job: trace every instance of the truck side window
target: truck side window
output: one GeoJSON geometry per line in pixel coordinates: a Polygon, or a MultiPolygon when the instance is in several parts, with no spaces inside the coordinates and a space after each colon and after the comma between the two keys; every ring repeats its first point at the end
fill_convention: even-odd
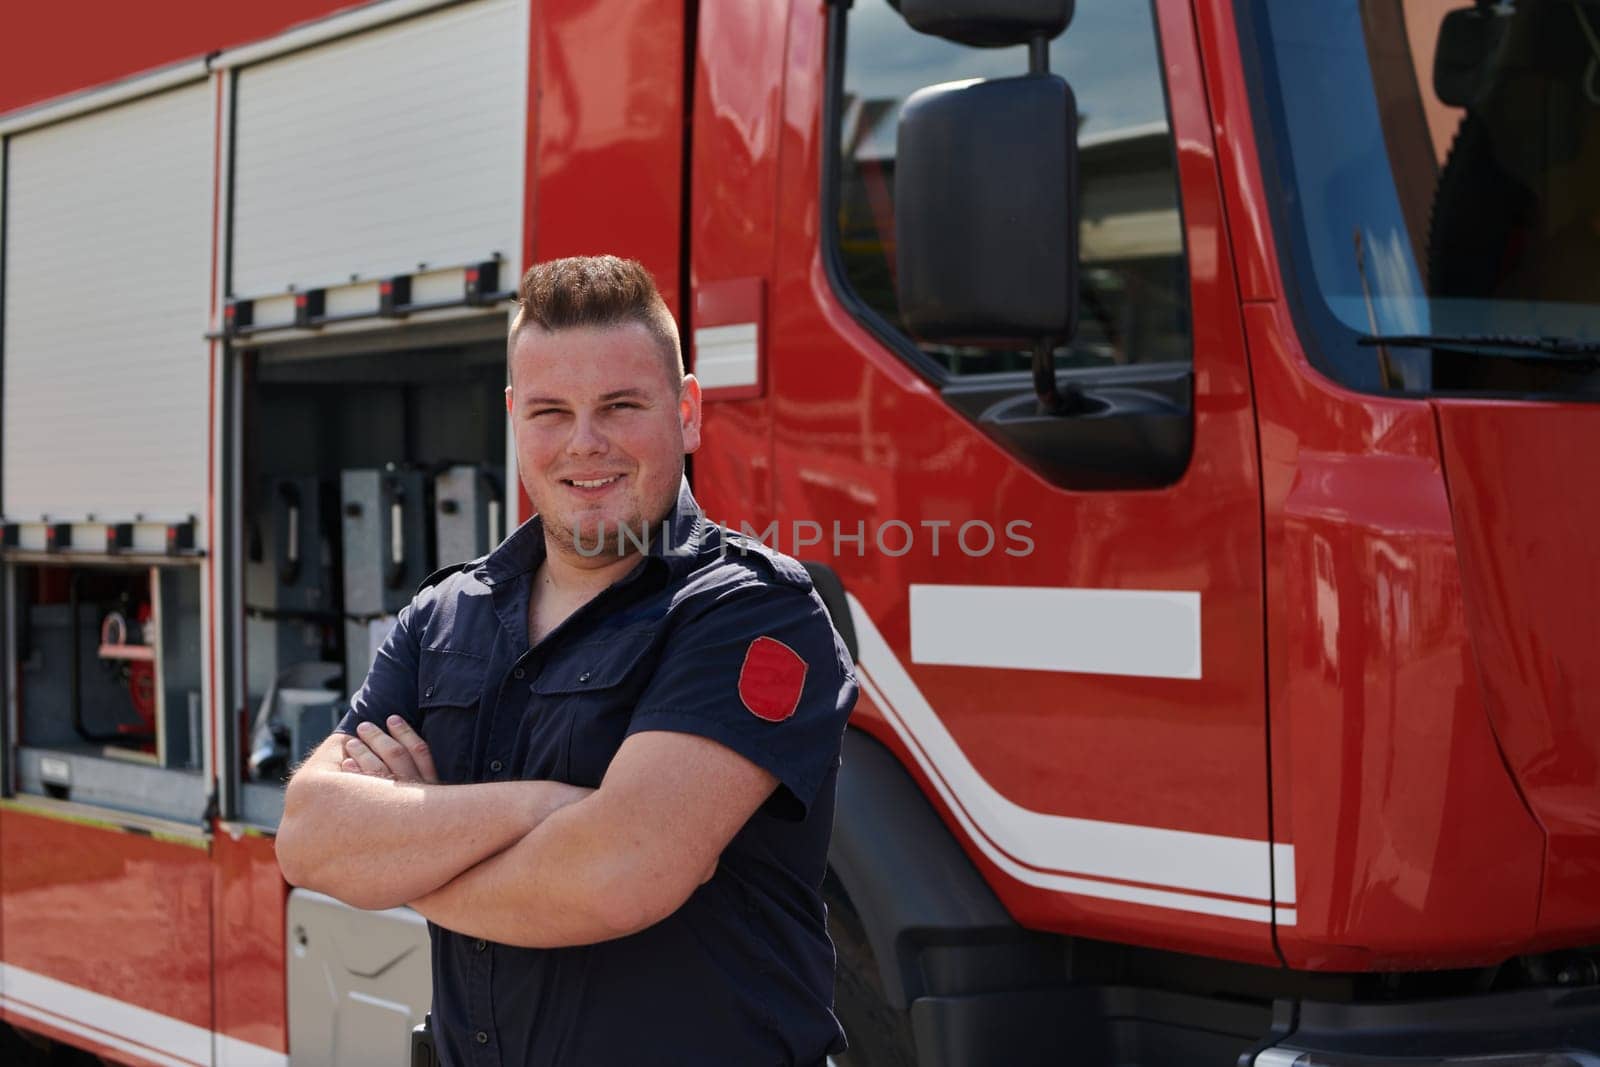
{"type": "MultiPolygon", "coordinates": [[[[1165,105],[1162,67],[1151,6],[1122,0],[1079,0],[1072,23],[1051,45],[1050,67],[1071,83],[1079,105],[1081,277],[1079,327],[1075,341],[1056,352],[1058,366],[1089,368],[1128,364],[1187,362],[1191,358],[1188,292],[1173,143],[1165,105]]],[[[908,337],[895,300],[894,184],[897,118],[905,98],[924,86],[962,79],[1012,77],[1027,71],[1025,49],[978,49],[915,33],[886,0],[857,0],[849,12],[837,137],[836,248],[845,284],[884,324],[908,337]]],[[[1029,354],[921,344],[950,376],[1022,370],[1029,366],[1029,354]]]]}

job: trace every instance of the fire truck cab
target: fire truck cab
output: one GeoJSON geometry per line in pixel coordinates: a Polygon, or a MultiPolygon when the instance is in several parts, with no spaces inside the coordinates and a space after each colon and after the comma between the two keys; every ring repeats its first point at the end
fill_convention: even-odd
{"type": "MultiPolygon", "coordinates": [[[[483,554],[528,516],[501,401],[507,319],[522,270],[549,257],[610,251],[642,260],[672,303],[708,414],[690,477],[707,514],[805,561],[857,661],[863,695],[845,742],[827,897],[849,1064],[1600,1063],[1600,553],[1600,7],[1591,0],[1007,0],[283,0],[159,26],[131,7],[98,24],[114,50],[69,50],[70,8],[15,36],[39,56],[0,75],[0,1059],[26,1063],[74,1049],[123,1064],[398,1063],[430,1000],[426,924],[407,908],[372,914],[285,885],[272,855],[285,775],[333,726],[400,608],[433,569],[483,554]]],[[[434,707],[470,711],[473,694],[439,693],[434,707]]]]}

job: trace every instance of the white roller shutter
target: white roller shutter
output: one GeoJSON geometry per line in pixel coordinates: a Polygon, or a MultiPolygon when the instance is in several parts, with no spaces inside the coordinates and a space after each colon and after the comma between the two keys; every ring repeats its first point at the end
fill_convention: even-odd
{"type": "Polygon", "coordinates": [[[239,72],[235,148],[232,295],[248,298],[367,279],[477,262],[500,252],[514,271],[519,251],[526,102],[527,0],[477,0],[245,68],[239,72]]]}
{"type": "Polygon", "coordinates": [[[3,514],[13,521],[80,519],[92,514],[103,521],[127,521],[140,514],[157,521],[203,515],[207,487],[208,349],[214,133],[213,92],[202,82],[11,137],[8,180],[4,325],[3,514]]]}

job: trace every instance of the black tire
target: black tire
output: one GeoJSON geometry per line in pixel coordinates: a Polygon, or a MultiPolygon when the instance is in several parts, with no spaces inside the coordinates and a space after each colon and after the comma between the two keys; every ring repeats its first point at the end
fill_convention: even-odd
{"type": "Polygon", "coordinates": [[[10,1067],[104,1067],[104,1061],[99,1057],[35,1034],[17,1030],[0,1022],[0,1063],[10,1067]]]}
{"type": "Polygon", "coordinates": [[[908,1016],[889,1005],[883,986],[879,967],[862,922],[843,886],[830,868],[823,883],[823,897],[828,909],[828,929],[838,955],[834,1010],[849,1039],[849,1050],[831,1058],[836,1067],[916,1067],[918,1058],[908,1016]]]}
{"type": "Polygon", "coordinates": [[[49,1062],[48,1053],[26,1039],[17,1031],[5,1023],[0,1023],[0,1062],[7,1064],[14,1064],[18,1067],[45,1067],[49,1062]]]}

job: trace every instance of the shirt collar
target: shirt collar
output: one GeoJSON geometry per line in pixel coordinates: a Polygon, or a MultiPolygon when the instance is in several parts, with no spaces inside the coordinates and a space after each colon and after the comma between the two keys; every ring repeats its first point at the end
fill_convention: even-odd
{"type": "MultiPolygon", "coordinates": [[[[691,491],[685,476],[681,480],[677,499],[672,509],[650,528],[646,558],[658,560],[674,578],[689,570],[705,545],[712,525],[705,517],[691,491]]],[[[536,514],[520,526],[474,570],[475,576],[491,585],[506,582],[535,569],[545,559],[546,551],[542,519],[536,514]]]]}

